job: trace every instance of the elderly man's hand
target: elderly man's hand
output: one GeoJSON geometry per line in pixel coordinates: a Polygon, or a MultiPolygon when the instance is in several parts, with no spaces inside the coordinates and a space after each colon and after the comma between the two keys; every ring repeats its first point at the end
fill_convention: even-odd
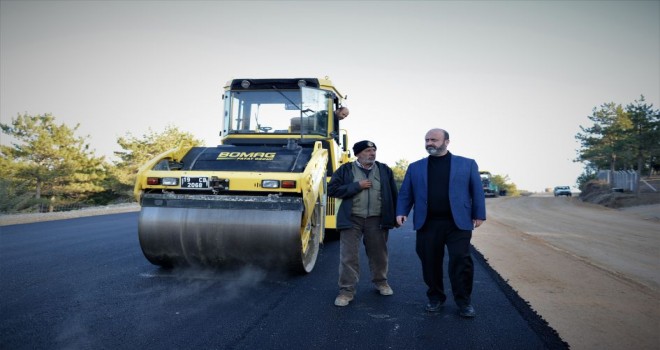
{"type": "Polygon", "coordinates": [[[360,188],[363,189],[367,189],[372,187],[372,182],[369,180],[361,180],[360,182],[359,180],[360,188]]]}

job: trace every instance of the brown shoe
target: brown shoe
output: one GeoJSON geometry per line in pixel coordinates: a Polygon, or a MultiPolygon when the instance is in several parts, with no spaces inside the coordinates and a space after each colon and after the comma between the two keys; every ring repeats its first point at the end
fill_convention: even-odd
{"type": "Polygon", "coordinates": [[[340,293],[336,298],[334,304],[336,305],[334,306],[342,307],[346,306],[353,300],[353,296],[352,295],[342,294],[340,293]]]}
{"type": "Polygon", "coordinates": [[[378,290],[381,295],[386,296],[393,295],[393,291],[391,287],[389,286],[387,282],[383,282],[376,285],[376,289],[378,290]]]}

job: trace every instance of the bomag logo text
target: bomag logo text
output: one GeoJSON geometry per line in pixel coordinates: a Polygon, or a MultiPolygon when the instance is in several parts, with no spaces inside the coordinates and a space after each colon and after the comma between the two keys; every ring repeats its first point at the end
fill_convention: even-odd
{"type": "Polygon", "coordinates": [[[261,160],[270,161],[274,159],[277,153],[274,152],[220,152],[216,160],[261,160]]]}

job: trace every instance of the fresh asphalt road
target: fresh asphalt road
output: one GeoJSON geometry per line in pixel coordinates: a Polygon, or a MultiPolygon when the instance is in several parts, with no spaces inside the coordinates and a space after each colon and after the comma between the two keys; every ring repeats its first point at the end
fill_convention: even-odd
{"type": "Polygon", "coordinates": [[[150,264],[142,255],[137,236],[137,212],[0,227],[0,349],[351,349],[562,349],[568,346],[486,263],[480,253],[475,251],[475,279],[473,302],[478,316],[473,319],[461,319],[450,296],[441,313],[431,314],[425,311],[425,291],[418,259],[414,251],[415,234],[410,224],[390,232],[390,283],[396,293],[392,296],[380,296],[371,286],[365,254],[356,299],[343,309],[335,306],[339,245],[337,241],[326,242],[322,247],[315,269],[306,276],[291,276],[250,268],[229,270],[182,268],[166,270],[150,264]]]}

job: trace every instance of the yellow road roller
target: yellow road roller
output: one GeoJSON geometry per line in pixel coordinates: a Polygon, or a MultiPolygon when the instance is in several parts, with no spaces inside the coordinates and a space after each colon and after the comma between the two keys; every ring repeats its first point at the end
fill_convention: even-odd
{"type": "Polygon", "coordinates": [[[158,266],[193,265],[219,266],[230,265],[257,265],[269,268],[284,268],[290,271],[307,273],[313,270],[326,230],[336,229],[335,200],[326,196],[327,181],[340,164],[350,161],[347,131],[340,129],[334,113],[344,102],[344,98],[327,77],[323,79],[315,78],[262,79],[234,79],[227,82],[222,98],[224,103],[220,144],[212,147],[198,147],[182,144],[155,157],[140,168],[133,193],[141,206],[138,228],[140,246],[147,260],[158,266]]]}

